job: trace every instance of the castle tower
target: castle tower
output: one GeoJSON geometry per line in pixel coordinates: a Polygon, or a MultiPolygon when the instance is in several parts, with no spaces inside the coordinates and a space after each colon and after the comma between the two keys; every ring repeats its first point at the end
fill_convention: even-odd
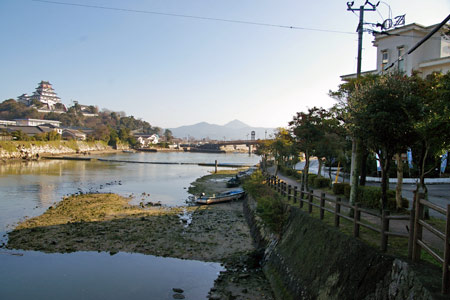
{"type": "Polygon", "coordinates": [[[47,81],[41,81],[32,96],[29,97],[30,104],[33,100],[37,100],[42,103],[47,104],[49,109],[53,109],[54,105],[58,103],[61,103],[61,99],[57,96],[51,84],[47,81]]]}

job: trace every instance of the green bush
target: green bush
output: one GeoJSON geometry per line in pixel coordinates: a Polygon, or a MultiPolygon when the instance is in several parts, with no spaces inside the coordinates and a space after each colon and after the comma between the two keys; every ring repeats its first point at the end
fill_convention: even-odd
{"type": "Polygon", "coordinates": [[[314,179],[313,184],[314,188],[326,188],[330,186],[331,182],[332,181],[328,178],[322,177],[323,176],[319,176],[314,179]]]}
{"type": "Polygon", "coordinates": [[[346,184],[344,187],[344,195],[346,198],[350,198],[350,194],[351,188],[350,184],[346,184]]]}
{"type": "Polygon", "coordinates": [[[273,191],[266,185],[263,183],[264,179],[262,173],[258,170],[245,180],[243,186],[245,191],[255,199],[257,203],[257,213],[268,227],[275,232],[280,233],[285,222],[284,205],[281,196],[273,191]]]}
{"type": "Polygon", "coordinates": [[[312,173],[308,174],[308,185],[309,187],[313,187],[314,185],[314,180],[319,176],[316,174],[310,174],[312,173]]]}
{"type": "MultiPolygon", "coordinates": [[[[382,208],[381,203],[381,195],[382,197],[381,187],[371,186],[358,186],[357,196],[358,202],[362,204],[364,207],[371,208],[380,209],[382,208]]],[[[395,190],[388,190],[387,193],[388,200],[387,205],[387,209],[393,211],[397,211],[396,204],[396,194],[395,190]]],[[[402,208],[409,208],[409,202],[406,198],[402,198],[402,208]]]]}
{"type": "Polygon", "coordinates": [[[347,183],[334,183],[333,186],[333,193],[336,195],[344,195],[345,193],[345,187],[347,186],[351,186],[347,183]]]}
{"type": "Polygon", "coordinates": [[[279,194],[274,194],[276,195],[259,197],[255,200],[257,200],[257,206],[256,211],[257,213],[268,227],[272,229],[275,233],[281,233],[285,219],[284,210],[284,205],[279,194]]]}
{"type": "Polygon", "coordinates": [[[371,186],[359,186],[357,192],[357,201],[367,208],[380,208],[381,206],[380,200],[381,198],[381,190],[379,187],[371,186]]]}

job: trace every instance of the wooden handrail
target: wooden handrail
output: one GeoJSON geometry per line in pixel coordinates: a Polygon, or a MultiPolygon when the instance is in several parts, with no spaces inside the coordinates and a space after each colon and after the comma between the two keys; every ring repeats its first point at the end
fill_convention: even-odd
{"type": "Polygon", "coordinates": [[[422,199],[420,199],[420,203],[440,213],[444,215],[446,215],[446,210],[443,208],[429,201],[422,199]]]}
{"type": "Polygon", "coordinates": [[[421,240],[418,240],[417,243],[432,256],[439,262],[442,264],[444,263],[443,257],[442,259],[433,249],[426,244],[426,243],[421,240]]]}
{"type": "Polygon", "coordinates": [[[445,234],[440,231],[432,226],[432,225],[422,220],[419,220],[419,224],[426,228],[428,230],[435,235],[443,240],[445,240],[445,234]]]}
{"type": "Polygon", "coordinates": [[[389,236],[395,237],[408,238],[408,257],[415,261],[420,260],[420,255],[422,250],[426,251],[442,265],[442,293],[447,295],[450,291],[450,204],[445,209],[433,203],[422,198],[423,194],[415,194],[413,206],[410,212],[410,216],[396,215],[390,215],[389,211],[383,210],[381,215],[371,210],[360,207],[360,204],[353,205],[346,202],[342,202],[339,197],[335,199],[327,198],[325,194],[315,195],[313,190],[309,191],[303,191],[303,185],[299,191],[296,185],[293,187],[277,177],[274,176],[267,178],[266,183],[276,191],[284,196],[289,200],[293,197],[294,204],[298,201],[301,209],[304,203],[308,204],[308,212],[312,213],[313,207],[320,209],[319,216],[323,220],[325,211],[334,214],[335,220],[335,226],[339,227],[341,218],[353,222],[355,238],[359,236],[360,226],[378,233],[381,235],[380,244],[382,251],[387,251],[388,239],[389,236]],[[446,216],[446,229],[445,234],[430,224],[424,221],[424,206],[432,209],[446,216]],[[443,257],[434,251],[428,244],[423,241],[422,236],[423,227],[444,241],[444,253],[443,257]],[[394,221],[409,220],[410,234],[392,231],[389,231],[389,226],[390,220],[394,221]],[[362,213],[370,215],[380,219],[381,223],[381,228],[362,222],[360,218],[362,213]],[[342,206],[354,210],[354,218],[340,212],[342,206]],[[334,209],[326,207],[326,203],[334,204],[334,209]],[[314,203],[315,200],[320,200],[319,204],[314,203]]]}

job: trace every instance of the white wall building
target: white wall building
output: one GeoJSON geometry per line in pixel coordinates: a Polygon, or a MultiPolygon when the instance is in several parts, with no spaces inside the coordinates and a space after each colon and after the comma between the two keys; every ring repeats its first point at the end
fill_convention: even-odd
{"type": "Polygon", "coordinates": [[[33,119],[32,119],[16,119],[14,120],[18,126],[37,126],[47,124],[49,124],[55,127],[60,127],[61,122],[60,121],[52,120],[33,119]]]}
{"type": "MultiPolygon", "coordinates": [[[[444,26],[423,44],[412,53],[408,55],[408,51],[414,47],[424,37],[435,28],[438,24],[426,27],[415,23],[411,24],[375,34],[375,39],[373,44],[377,49],[377,69],[372,71],[363,72],[363,74],[371,73],[382,74],[386,68],[390,66],[389,71],[396,70],[403,72],[407,75],[411,75],[413,71],[417,71],[424,77],[435,71],[446,73],[450,71],[450,30],[449,26],[444,26]]],[[[344,79],[356,77],[356,74],[348,74],[340,77],[344,79]]]]}
{"type": "Polygon", "coordinates": [[[41,81],[32,96],[28,96],[26,93],[22,95],[17,98],[18,102],[20,102],[30,107],[33,103],[33,100],[37,101],[45,105],[42,112],[48,112],[45,110],[51,111],[55,111],[55,105],[59,103],[60,109],[66,110],[64,105],[62,105],[61,100],[57,95],[54,90],[51,84],[47,81],[41,81]]]}
{"type": "Polygon", "coordinates": [[[137,137],[137,141],[139,142],[141,147],[147,147],[153,144],[158,144],[159,140],[159,136],[156,134],[152,134],[154,135],[141,135],[137,137]]]}

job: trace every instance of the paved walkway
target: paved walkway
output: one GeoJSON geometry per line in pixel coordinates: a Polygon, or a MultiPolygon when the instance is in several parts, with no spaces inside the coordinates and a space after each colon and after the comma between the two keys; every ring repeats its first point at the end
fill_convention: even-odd
{"type": "MultiPolygon", "coordinates": [[[[389,229],[390,232],[395,232],[405,234],[409,234],[409,220],[390,220],[389,229]]],[[[443,250],[444,242],[439,238],[424,228],[423,231],[423,240],[429,245],[433,247],[438,249],[443,250]]],[[[375,225],[379,228],[381,227],[381,219],[377,217],[365,213],[361,213],[361,218],[375,225]]],[[[278,173],[277,177],[293,187],[297,186],[299,192],[300,190],[301,184],[294,179],[286,176],[282,174],[278,173]]],[[[336,200],[337,196],[326,192],[326,199],[336,200]]],[[[314,190],[314,195],[320,196],[320,194],[325,191],[318,189],[314,190]]],[[[268,173],[274,175],[274,168],[269,168],[268,173]]],[[[341,212],[348,212],[348,208],[341,207],[341,212]]],[[[328,201],[328,204],[334,206],[334,203],[328,201]]]]}

